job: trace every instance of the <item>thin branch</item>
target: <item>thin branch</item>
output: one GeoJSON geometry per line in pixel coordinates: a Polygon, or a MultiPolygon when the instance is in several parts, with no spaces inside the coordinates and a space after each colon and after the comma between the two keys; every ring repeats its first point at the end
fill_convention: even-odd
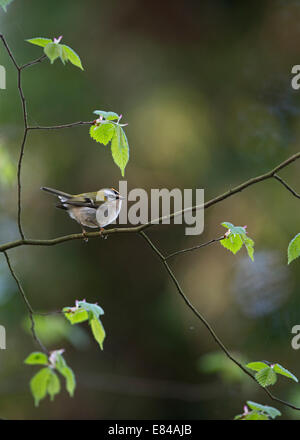
{"type": "Polygon", "coordinates": [[[213,239],[205,243],[188,248],[174,252],[170,254],[165,257],[166,260],[178,255],[187,253],[201,248],[205,247],[209,245],[220,241],[224,239],[225,237],[225,235],[223,235],[223,236],[216,239],[213,239]]]}
{"type": "Polygon", "coordinates": [[[18,229],[22,239],[25,238],[22,226],[21,217],[22,206],[21,199],[22,184],[21,183],[21,176],[22,162],[24,154],[25,145],[27,137],[28,127],[28,122],[27,105],[22,86],[22,70],[28,67],[36,64],[40,62],[47,57],[44,55],[38,59],[30,62],[21,66],[19,66],[14,57],[12,52],[9,47],[3,35],[4,34],[0,34],[0,38],[2,41],[6,50],[14,65],[17,71],[17,85],[21,102],[23,115],[24,130],[23,139],[21,145],[18,163],[17,172],[18,201],[17,204],[18,229]]]}
{"type": "Polygon", "coordinates": [[[86,121],[88,122],[82,121],[77,121],[79,122],[70,123],[62,125],[50,126],[34,126],[28,127],[28,130],[51,130],[60,129],[69,128],[77,126],[86,125],[93,125],[94,121],[86,121]]]}
{"type": "Polygon", "coordinates": [[[47,58],[47,56],[45,55],[43,55],[37,59],[27,63],[21,66],[20,65],[20,70],[24,70],[24,69],[34,65],[42,62],[43,60],[47,58]]]}
{"type": "Polygon", "coordinates": [[[261,388],[266,392],[271,399],[291,408],[300,411],[300,407],[298,407],[290,403],[280,399],[273,395],[268,389],[261,386],[250,372],[236,359],[232,355],[217,335],[213,328],[205,318],[196,308],[190,301],[185,294],[173,272],[166,260],[167,259],[158,249],[154,244],[150,238],[141,230],[140,234],[145,240],[159,258],[163,264],[175,286],[178,292],[184,301],[187,306],[193,313],[202,323],[207,329],[217,344],[230,360],[234,363],[247,375],[261,388]]]}
{"type": "Polygon", "coordinates": [[[36,333],[35,326],[34,316],[33,316],[35,313],[30,304],[28,300],[24,290],[18,278],[13,269],[8,255],[7,252],[3,252],[6,259],[8,266],[12,276],[14,279],[18,287],[20,293],[23,299],[27,309],[31,322],[31,330],[33,337],[36,342],[47,355],[48,351],[39,338],[36,333]]]}
{"type": "Polygon", "coordinates": [[[274,174],[273,177],[281,183],[286,189],[292,193],[295,197],[300,199],[300,195],[291,187],[279,176],[276,174],[274,174]]]}

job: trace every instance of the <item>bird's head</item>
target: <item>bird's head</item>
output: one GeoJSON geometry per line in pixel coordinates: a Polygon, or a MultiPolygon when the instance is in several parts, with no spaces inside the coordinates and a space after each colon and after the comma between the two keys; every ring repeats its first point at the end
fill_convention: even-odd
{"type": "Polygon", "coordinates": [[[124,199],[116,189],[112,188],[105,188],[98,191],[96,197],[96,201],[102,201],[106,202],[107,201],[112,201],[110,202],[120,199],[120,200],[124,199]]]}

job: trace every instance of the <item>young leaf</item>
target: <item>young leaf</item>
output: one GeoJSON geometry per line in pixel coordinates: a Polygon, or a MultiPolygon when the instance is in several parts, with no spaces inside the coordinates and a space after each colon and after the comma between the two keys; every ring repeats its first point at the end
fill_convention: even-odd
{"type": "Polygon", "coordinates": [[[109,123],[103,123],[105,124],[97,125],[92,125],[90,128],[90,136],[97,142],[107,145],[112,138],[115,132],[115,127],[113,124],[109,123]]]}
{"type": "Polygon", "coordinates": [[[264,368],[268,367],[269,365],[263,362],[257,361],[259,362],[252,362],[247,364],[246,367],[251,369],[255,371],[259,371],[263,369],[264,368]]]}
{"type": "Polygon", "coordinates": [[[65,377],[66,381],[66,388],[69,393],[71,397],[73,397],[75,388],[76,386],[75,376],[73,371],[70,367],[66,366],[60,369],[59,368],[59,372],[65,377]]]}
{"type": "Polygon", "coordinates": [[[48,359],[47,355],[41,352],[33,352],[25,359],[24,363],[33,365],[36,364],[48,365],[48,359]]]}
{"type": "Polygon", "coordinates": [[[71,308],[69,307],[65,307],[63,310],[64,313],[66,318],[68,319],[71,324],[77,324],[85,321],[88,320],[88,313],[87,311],[83,309],[79,309],[73,312],[72,310],[70,313],[71,308]]]}
{"type": "Polygon", "coordinates": [[[71,397],[73,397],[75,388],[76,386],[76,382],[74,373],[71,368],[67,366],[66,362],[62,355],[58,353],[56,357],[56,360],[55,367],[65,379],[66,381],[66,388],[69,393],[71,397]]]}
{"type": "Polygon", "coordinates": [[[6,13],[7,11],[7,6],[14,0],[0,0],[0,5],[3,9],[6,13]]]}
{"type": "Polygon", "coordinates": [[[268,416],[265,414],[256,411],[252,411],[243,417],[243,420],[269,420],[268,416]]]}
{"type": "Polygon", "coordinates": [[[34,38],[25,40],[26,41],[34,45],[35,45],[39,46],[44,47],[50,43],[52,43],[54,42],[50,39],[49,38],[37,37],[38,38],[34,38]]]}
{"type": "Polygon", "coordinates": [[[254,241],[247,236],[246,230],[246,226],[244,227],[239,226],[235,226],[231,223],[227,222],[222,222],[222,226],[226,227],[228,230],[226,234],[226,238],[220,241],[221,245],[235,254],[240,250],[243,245],[245,245],[247,252],[249,256],[252,261],[255,259],[253,258],[254,252],[254,241]]]}
{"type": "Polygon", "coordinates": [[[55,395],[59,393],[60,391],[60,382],[58,376],[51,370],[50,369],[51,373],[49,376],[47,390],[50,396],[50,400],[53,401],[55,395]]]}
{"type": "Polygon", "coordinates": [[[63,59],[67,61],[69,60],[71,63],[82,70],[84,70],[79,56],[73,49],[68,46],[63,44],[62,46],[61,44],[62,50],[62,62],[63,60],[63,59]]]}
{"type": "Polygon", "coordinates": [[[124,171],[129,159],[129,147],[128,143],[127,138],[124,131],[121,126],[116,126],[116,129],[112,139],[111,146],[112,155],[115,163],[118,165],[121,170],[122,175],[124,178],[124,171]]]}
{"type": "Polygon", "coordinates": [[[287,377],[295,381],[296,382],[298,382],[298,380],[296,376],[291,373],[291,372],[280,365],[281,364],[276,363],[273,367],[273,369],[276,373],[287,377]]]}
{"type": "Polygon", "coordinates": [[[258,382],[262,387],[266,387],[275,384],[277,380],[277,376],[273,369],[272,368],[268,366],[269,367],[264,368],[256,373],[255,376],[255,377],[258,382]]]}
{"type": "Polygon", "coordinates": [[[89,312],[94,316],[97,318],[101,315],[105,314],[104,313],[104,310],[97,304],[88,303],[85,301],[78,301],[78,306],[89,312]]]}
{"type": "Polygon", "coordinates": [[[100,110],[96,110],[95,109],[94,114],[96,114],[103,117],[104,119],[109,120],[117,120],[119,119],[119,115],[118,114],[114,112],[109,112],[100,110]]]}
{"type": "Polygon", "coordinates": [[[292,261],[300,256],[300,233],[298,233],[290,242],[288,248],[288,263],[289,265],[292,261]]]}
{"type": "Polygon", "coordinates": [[[92,332],[96,341],[99,343],[101,350],[103,350],[103,342],[105,338],[106,334],[103,326],[101,322],[98,318],[94,317],[89,321],[89,322],[91,326],[92,332]]]}
{"type": "Polygon", "coordinates": [[[252,409],[258,411],[264,412],[266,413],[273,419],[278,416],[281,416],[281,412],[275,408],[270,406],[258,404],[258,403],[250,401],[247,401],[247,405],[252,409]]]}
{"type": "Polygon", "coordinates": [[[41,400],[46,397],[48,386],[50,376],[52,372],[50,368],[46,367],[47,368],[42,368],[39,372],[34,375],[30,382],[30,385],[31,391],[33,395],[35,403],[35,406],[38,406],[40,401],[41,400]]]}
{"type": "Polygon", "coordinates": [[[224,247],[229,250],[234,254],[235,254],[242,248],[243,244],[243,242],[240,236],[238,235],[233,235],[233,234],[228,237],[220,241],[220,244],[224,247]]]}
{"type": "Polygon", "coordinates": [[[62,49],[61,45],[57,43],[51,42],[44,47],[44,52],[50,60],[51,64],[59,57],[61,57],[62,53],[62,49]]]}

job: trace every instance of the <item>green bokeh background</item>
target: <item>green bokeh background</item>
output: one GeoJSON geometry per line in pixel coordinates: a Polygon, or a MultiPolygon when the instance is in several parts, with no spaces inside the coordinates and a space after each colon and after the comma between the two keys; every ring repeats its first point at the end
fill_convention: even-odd
{"type": "MultiPolygon", "coordinates": [[[[123,115],[132,155],[125,174],[129,188],[204,188],[206,200],[249,178],[269,170],[300,148],[300,92],[291,88],[291,67],[300,63],[300,1],[167,1],[115,0],[61,1],[15,0],[5,13],[0,10],[0,27],[20,64],[39,57],[42,49],[28,44],[25,39],[39,36],[52,37],[63,35],[63,40],[80,54],[85,71],[57,61],[51,66],[48,60],[23,72],[30,125],[53,125],[93,119],[93,109],[112,110],[123,115]]],[[[9,251],[13,264],[35,311],[53,311],[74,303],[77,298],[99,303],[105,310],[103,321],[107,334],[103,353],[99,350],[87,327],[71,328],[58,316],[40,318],[40,335],[49,349],[66,348],[65,357],[76,373],[77,387],[73,400],[63,391],[51,404],[47,398],[36,410],[27,385],[36,368],[22,365],[26,355],[37,348],[24,326],[26,310],[2,256],[0,263],[0,322],[7,330],[7,350],[0,350],[0,414],[2,418],[67,419],[229,419],[240,412],[246,399],[273,405],[266,395],[247,378],[217,358],[206,358],[206,369],[198,359],[218,349],[207,331],[185,306],[159,261],[139,236],[116,234],[106,240],[74,241],[51,247],[24,247],[9,251]],[[205,370],[216,366],[222,371],[209,375],[205,370]]],[[[256,185],[205,212],[205,231],[200,237],[184,236],[184,226],[157,226],[148,233],[161,250],[170,252],[220,236],[224,231],[220,224],[223,220],[248,227],[249,236],[256,242],[256,261],[251,263],[244,250],[234,256],[217,244],[173,260],[172,265],[187,295],[213,326],[225,345],[246,361],[264,359],[278,362],[300,377],[299,352],[291,347],[291,328],[300,322],[299,260],[286,267],[288,242],[299,232],[299,202],[275,180],[256,185]]],[[[44,185],[75,193],[111,186],[117,187],[122,174],[113,163],[109,149],[89,139],[87,127],[29,133],[22,172],[23,190],[23,224],[27,238],[51,238],[79,231],[78,225],[54,207],[53,199],[38,189],[44,185]]],[[[0,62],[7,69],[7,90],[0,90],[0,241],[4,242],[18,238],[16,223],[16,181],[7,169],[13,163],[14,177],[22,136],[22,115],[16,83],[16,72],[1,45],[0,62]]],[[[282,378],[273,391],[282,398],[300,403],[299,385],[282,378]]],[[[299,191],[299,163],[282,170],[281,176],[299,191]]],[[[299,414],[273,403],[283,414],[283,418],[299,418],[299,414]]]]}

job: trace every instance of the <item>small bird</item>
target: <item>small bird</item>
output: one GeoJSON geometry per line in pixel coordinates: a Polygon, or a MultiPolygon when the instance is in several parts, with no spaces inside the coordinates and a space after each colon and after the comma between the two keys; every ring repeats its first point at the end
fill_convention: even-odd
{"type": "Polygon", "coordinates": [[[41,189],[57,196],[61,202],[55,206],[68,211],[70,217],[78,222],[81,226],[85,241],[88,241],[84,227],[95,228],[100,228],[100,235],[102,235],[104,227],[112,223],[119,215],[124,197],[121,196],[118,191],[113,188],[105,188],[95,192],[91,192],[74,195],[70,194],[54,189],[46,187],[42,187],[41,189]]]}

